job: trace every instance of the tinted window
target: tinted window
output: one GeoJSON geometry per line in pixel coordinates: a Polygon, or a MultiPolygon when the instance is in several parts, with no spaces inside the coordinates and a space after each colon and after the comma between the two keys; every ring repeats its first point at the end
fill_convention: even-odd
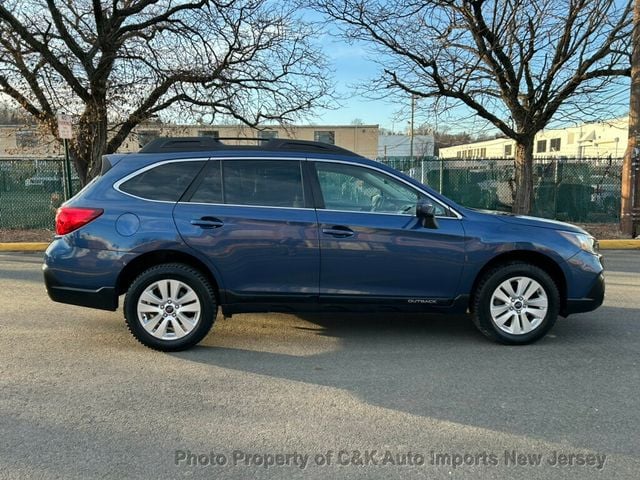
{"type": "Polygon", "coordinates": [[[181,196],[192,181],[203,165],[204,161],[184,161],[163,164],[145,171],[121,184],[119,188],[124,192],[140,197],[151,200],[178,201],[181,196]]]}
{"type": "Polygon", "coordinates": [[[426,201],[434,204],[437,215],[447,215],[444,208],[413,188],[381,172],[364,167],[335,163],[325,163],[319,162],[315,164],[321,191],[326,209],[350,211],[404,214],[415,215],[415,211],[418,201],[426,201]]]}
{"type": "Polygon", "coordinates": [[[220,161],[210,161],[204,171],[201,182],[192,196],[190,200],[191,202],[204,203],[222,203],[222,186],[220,161]]]}
{"type": "Polygon", "coordinates": [[[282,207],[304,207],[304,201],[300,163],[296,161],[244,160],[231,160],[223,162],[224,198],[226,204],[271,206],[282,207]]]}

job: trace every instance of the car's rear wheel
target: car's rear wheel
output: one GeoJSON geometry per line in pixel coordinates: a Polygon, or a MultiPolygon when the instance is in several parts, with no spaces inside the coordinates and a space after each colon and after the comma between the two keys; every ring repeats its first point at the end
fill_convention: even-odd
{"type": "Polygon", "coordinates": [[[508,344],[526,344],[536,341],[546,334],[556,321],[559,312],[560,300],[558,288],[549,274],[537,266],[520,262],[511,262],[497,267],[486,273],[480,281],[473,299],[473,321],[480,331],[492,340],[508,344]]]}
{"type": "Polygon", "coordinates": [[[175,263],[160,265],[150,268],[139,275],[130,286],[125,299],[124,310],[127,326],[136,339],[146,346],[160,351],[175,351],[187,349],[201,341],[207,334],[211,328],[215,319],[217,308],[214,291],[208,280],[197,270],[187,265],[175,263]]]}

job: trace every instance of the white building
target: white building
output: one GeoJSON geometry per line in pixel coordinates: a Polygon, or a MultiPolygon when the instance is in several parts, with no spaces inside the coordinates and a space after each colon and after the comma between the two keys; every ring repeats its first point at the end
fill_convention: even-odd
{"type": "MultiPolygon", "coordinates": [[[[380,135],[378,139],[378,151],[377,158],[382,159],[392,157],[411,157],[411,137],[408,135],[380,135]]],[[[413,140],[413,156],[418,158],[434,155],[434,135],[414,135],[413,140]]]]}
{"type": "MultiPolygon", "coordinates": [[[[560,157],[579,158],[603,158],[611,156],[615,158],[622,157],[626,149],[628,134],[628,117],[594,123],[590,123],[558,129],[550,129],[539,132],[536,136],[534,144],[534,156],[548,158],[560,157]]],[[[505,138],[491,140],[449,147],[441,148],[439,155],[443,158],[475,158],[480,159],[503,158],[513,158],[515,153],[515,141],[505,138]]]]}

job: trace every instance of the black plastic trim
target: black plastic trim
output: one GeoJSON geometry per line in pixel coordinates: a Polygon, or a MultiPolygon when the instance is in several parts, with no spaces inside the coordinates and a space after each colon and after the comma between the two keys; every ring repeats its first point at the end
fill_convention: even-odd
{"type": "Polygon", "coordinates": [[[596,280],[594,284],[585,298],[573,299],[567,299],[565,308],[561,314],[566,317],[571,314],[588,312],[596,309],[601,306],[604,300],[605,290],[605,279],[603,274],[601,273],[596,280]]]}
{"type": "Polygon", "coordinates": [[[56,281],[53,272],[45,266],[44,271],[44,277],[46,289],[50,299],[56,302],[94,308],[104,310],[115,311],[118,307],[118,296],[114,287],[103,287],[94,290],[71,287],[64,287],[59,285],[56,281]]]}
{"type": "Polygon", "coordinates": [[[118,307],[118,297],[115,293],[115,289],[110,287],[103,287],[97,290],[91,290],[63,287],[57,287],[47,286],[47,292],[51,300],[56,302],[81,306],[104,310],[115,311],[118,307]]]}
{"type": "Polygon", "coordinates": [[[238,313],[261,312],[387,312],[418,313],[437,313],[442,312],[463,314],[467,312],[469,301],[469,295],[460,295],[453,299],[438,298],[434,299],[425,299],[434,303],[412,302],[410,298],[400,297],[348,296],[337,295],[323,296],[321,300],[316,296],[304,294],[295,295],[246,295],[225,291],[226,304],[221,305],[224,315],[230,315],[238,313]]]}
{"type": "Polygon", "coordinates": [[[218,137],[161,137],[150,142],[141,149],[139,153],[195,152],[208,151],[233,150],[285,151],[314,153],[333,153],[361,157],[357,154],[341,147],[320,142],[300,140],[280,139],[240,138],[235,140],[241,140],[260,143],[257,145],[235,145],[222,143],[218,137]]]}

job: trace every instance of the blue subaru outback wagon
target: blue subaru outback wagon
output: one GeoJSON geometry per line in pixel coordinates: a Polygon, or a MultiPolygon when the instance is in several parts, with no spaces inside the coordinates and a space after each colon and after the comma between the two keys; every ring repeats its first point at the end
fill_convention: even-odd
{"type": "Polygon", "coordinates": [[[225,316],[243,312],[290,311],[405,311],[469,313],[478,329],[490,339],[507,344],[526,344],[541,338],[552,327],[558,316],[593,310],[603,303],[604,291],[603,269],[595,240],[583,230],[567,223],[464,208],[402,173],[338,147],[319,143],[272,139],[257,146],[225,144],[216,138],[158,138],[136,154],[104,156],[101,174],[57,211],[56,236],[45,253],[44,276],[48,294],[54,301],[115,311],[123,294],[126,325],[143,345],[170,352],[191,347],[208,335],[219,306],[225,316]]]}

